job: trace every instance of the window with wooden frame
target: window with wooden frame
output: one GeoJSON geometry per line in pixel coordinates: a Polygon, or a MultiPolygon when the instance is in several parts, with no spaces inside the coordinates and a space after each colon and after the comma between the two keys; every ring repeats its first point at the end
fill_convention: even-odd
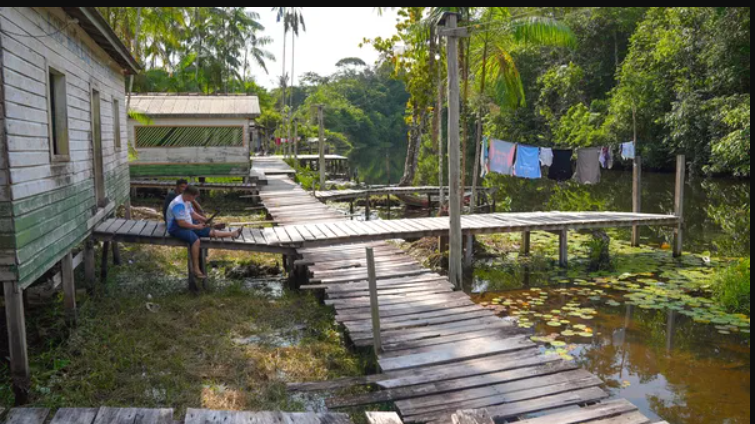
{"type": "Polygon", "coordinates": [[[121,124],[120,107],[120,103],[118,99],[113,98],[112,106],[113,120],[114,142],[115,147],[116,151],[120,151],[122,146],[121,135],[121,124]]]}
{"type": "Polygon", "coordinates": [[[68,125],[67,95],[66,78],[64,74],[50,67],[48,73],[49,130],[50,146],[51,154],[53,161],[70,161],[70,151],[68,125]]]}

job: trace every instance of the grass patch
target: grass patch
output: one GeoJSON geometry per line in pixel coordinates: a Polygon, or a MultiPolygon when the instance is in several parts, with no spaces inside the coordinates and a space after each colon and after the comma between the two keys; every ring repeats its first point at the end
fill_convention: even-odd
{"type": "MultiPolygon", "coordinates": [[[[240,264],[274,265],[281,259],[271,255],[213,251],[209,259],[212,267],[211,291],[195,297],[186,292],[186,250],[151,246],[129,246],[123,249],[124,267],[113,267],[107,283],[91,298],[80,292],[79,325],[73,331],[65,328],[62,302],[59,297],[31,308],[27,313],[33,382],[32,405],[52,408],[113,406],[128,407],[175,407],[177,417],[183,416],[187,407],[226,410],[282,410],[295,412],[318,408],[322,399],[290,396],[286,390],[286,382],[316,381],[364,374],[369,358],[349,351],[329,309],[321,305],[312,294],[261,290],[249,282],[224,279],[224,269],[240,264]]],[[[0,369],[0,406],[10,407],[13,403],[7,370],[0,369]]]]}
{"type": "Polygon", "coordinates": [[[725,269],[720,273],[715,282],[714,289],[714,296],[718,303],[729,312],[750,315],[750,284],[750,258],[741,260],[725,269]]]}

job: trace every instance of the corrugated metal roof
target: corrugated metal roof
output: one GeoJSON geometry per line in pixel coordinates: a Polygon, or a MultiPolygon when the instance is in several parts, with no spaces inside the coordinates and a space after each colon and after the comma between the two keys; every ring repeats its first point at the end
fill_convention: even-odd
{"type": "Polygon", "coordinates": [[[258,96],[240,96],[236,95],[222,96],[180,95],[133,95],[131,101],[131,110],[153,117],[221,117],[254,118],[260,116],[261,112],[258,96]]]}

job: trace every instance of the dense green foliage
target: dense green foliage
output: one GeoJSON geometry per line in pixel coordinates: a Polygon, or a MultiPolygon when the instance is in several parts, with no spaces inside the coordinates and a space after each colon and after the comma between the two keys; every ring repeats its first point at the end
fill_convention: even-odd
{"type": "Polygon", "coordinates": [[[263,104],[269,104],[268,98],[249,73],[253,63],[267,72],[267,64],[276,58],[264,48],[271,43],[272,39],[263,35],[264,28],[259,22],[259,16],[241,7],[102,7],[98,9],[133,53],[146,67],[146,72],[136,78],[133,89],[138,92],[242,92],[261,95],[263,104]]]}
{"type": "Polygon", "coordinates": [[[717,279],[714,291],[715,296],[718,302],[730,312],[735,313],[739,313],[750,314],[750,304],[751,300],[750,295],[751,282],[750,277],[750,258],[738,262],[722,272],[717,279]]]}
{"type": "MultiPolygon", "coordinates": [[[[462,145],[465,183],[470,181],[477,160],[475,148],[483,134],[538,146],[584,146],[614,144],[634,139],[635,127],[640,151],[651,169],[672,169],[675,154],[686,153],[694,171],[742,176],[750,175],[750,9],[746,7],[679,7],[447,8],[399,7],[395,36],[364,40],[381,53],[381,60],[374,70],[357,58],[346,58],[339,63],[340,71],[331,76],[309,74],[301,81],[290,81],[284,66],[280,89],[269,91],[257,85],[249,70],[252,62],[266,69],[273,56],[264,49],[270,42],[256,16],[242,8],[99,8],[148,70],[135,80],[134,91],[163,91],[240,92],[260,95],[264,113],[261,120],[271,134],[287,138],[291,126],[288,116],[300,117],[304,134],[313,137],[311,105],[326,104],[326,123],[330,140],[342,154],[350,150],[370,179],[386,183],[385,168],[404,168],[402,183],[438,183],[438,149],[443,138],[445,44],[435,23],[442,12],[452,10],[460,13],[462,26],[469,26],[472,34],[460,44],[462,145]],[[386,165],[383,152],[390,152],[390,165],[386,165]]],[[[275,8],[293,41],[303,21],[301,8],[275,8]]]]}
{"type": "Polygon", "coordinates": [[[502,109],[500,114],[491,117],[491,134],[537,145],[584,146],[619,143],[633,139],[633,114],[636,110],[637,132],[640,152],[652,168],[666,169],[672,167],[674,154],[685,153],[696,170],[750,176],[750,112],[750,9],[744,8],[571,8],[557,11],[556,15],[572,29],[578,38],[578,46],[573,49],[527,49],[514,55],[520,68],[530,104],[520,109],[502,109]]]}

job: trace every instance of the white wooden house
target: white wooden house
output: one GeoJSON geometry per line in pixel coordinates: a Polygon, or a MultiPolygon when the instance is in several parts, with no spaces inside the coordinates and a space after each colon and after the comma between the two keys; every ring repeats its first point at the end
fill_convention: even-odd
{"type": "Polygon", "coordinates": [[[159,177],[249,177],[252,153],[258,137],[255,130],[255,120],[261,113],[258,97],[242,95],[216,95],[210,96],[182,94],[149,94],[132,96],[131,110],[149,118],[150,122],[129,121],[131,142],[137,156],[130,164],[132,178],[159,177]]]}
{"type": "Polygon", "coordinates": [[[94,227],[115,211],[116,207],[128,201],[129,187],[125,80],[127,75],[138,71],[139,65],[94,7],[0,7],[0,283],[4,286],[5,306],[10,342],[12,372],[18,395],[22,397],[29,384],[29,375],[22,292],[58,264],[62,264],[67,306],[76,306],[72,280],[73,268],[85,257],[87,268],[94,269],[93,250],[74,259],[70,252],[88,239],[94,227]]]}

